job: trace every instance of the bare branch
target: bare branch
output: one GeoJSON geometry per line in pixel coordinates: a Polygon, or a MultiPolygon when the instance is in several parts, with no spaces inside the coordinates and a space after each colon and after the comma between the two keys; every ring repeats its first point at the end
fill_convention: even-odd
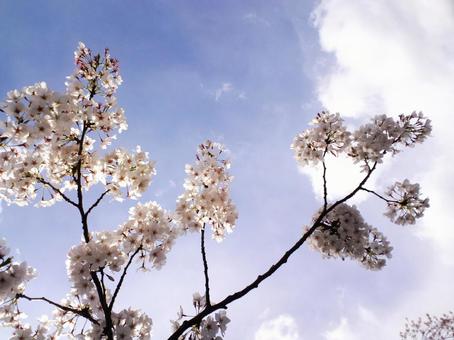
{"type": "Polygon", "coordinates": [[[386,198],[372,190],[362,187],[361,186],[361,190],[364,191],[371,193],[381,199],[388,203],[399,203],[399,202],[395,200],[391,200],[386,198]]]}
{"type": "Polygon", "coordinates": [[[58,308],[67,312],[73,313],[83,317],[98,325],[99,325],[99,322],[90,314],[88,306],[87,308],[81,309],[81,310],[66,306],[60,304],[48,299],[44,297],[30,297],[26,295],[22,294],[18,294],[17,293],[16,298],[23,298],[28,300],[31,301],[39,300],[44,301],[58,308]]]}
{"type": "Polygon", "coordinates": [[[206,306],[209,307],[211,306],[210,296],[209,279],[208,270],[208,266],[205,247],[205,223],[201,231],[201,250],[203,262],[204,269],[205,285],[205,292],[206,306]]]}
{"type": "Polygon", "coordinates": [[[112,310],[115,300],[121,288],[123,282],[127,273],[127,271],[131,264],[135,256],[142,250],[142,246],[141,246],[137,248],[137,249],[130,257],[128,262],[124,269],[119,281],[116,287],[113,295],[109,305],[108,307],[110,311],[112,310]]]}
{"type": "Polygon", "coordinates": [[[327,169],[324,158],[322,162],[323,168],[323,180],[324,198],[324,212],[327,208],[328,203],[327,200],[327,184],[326,173],[327,169]]]}
{"type": "Polygon", "coordinates": [[[50,187],[53,191],[59,195],[66,201],[70,204],[78,208],[78,204],[73,201],[67,196],[59,189],[53,185],[49,182],[40,177],[38,177],[37,180],[41,183],[50,187]]]}
{"type": "Polygon", "coordinates": [[[85,216],[88,216],[93,209],[100,203],[105,196],[106,194],[110,192],[110,189],[108,189],[102,193],[91,207],[86,211],[85,216]]]}

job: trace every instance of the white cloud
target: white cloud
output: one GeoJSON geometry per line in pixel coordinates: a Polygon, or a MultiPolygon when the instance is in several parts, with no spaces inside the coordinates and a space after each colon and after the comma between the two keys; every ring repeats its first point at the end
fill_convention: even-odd
{"type": "Polygon", "coordinates": [[[323,335],[326,340],[359,340],[354,334],[350,328],[349,323],[347,318],[342,318],[340,322],[337,326],[332,329],[327,331],[323,335]]]}
{"type": "MultiPolygon", "coordinates": [[[[332,201],[343,197],[350,193],[361,181],[364,177],[365,173],[360,172],[360,167],[352,162],[351,159],[345,156],[333,157],[327,156],[326,163],[327,171],[326,175],[328,191],[328,199],[332,201]]],[[[323,200],[323,190],[322,165],[316,166],[307,166],[299,168],[302,173],[308,176],[311,180],[314,193],[319,200],[323,200]]],[[[367,185],[369,189],[375,189],[376,185],[376,180],[379,174],[383,171],[384,167],[377,170],[374,176],[371,177],[367,185]]],[[[357,204],[365,200],[368,196],[365,192],[360,192],[350,201],[357,204]]]]}
{"type": "Polygon", "coordinates": [[[387,0],[373,2],[367,1],[346,2],[335,0],[322,1],[314,13],[314,22],[319,31],[321,49],[334,55],[334,64],[320,75],[318,86],[318,96],[323,106],[332,111],[338,111],[345,115],[365,118],[372,115],[385,112],[389,114],[408,113],[414,110],[422,110],[433,120],[434,136],[425,148],[420,148],[412,164],[399,164],[401,169],[391,168],[390,172],[419,178],[425,192],[430,196],[432,204],[425,219],[426,233],[442,247],[446,259],[451,258],[454,230],[447,222],[454,218],[451,211],[453,183],[450,179],[454,170],[452,159],[454,152],[451,143],[451,130],[454,125],[454,116],[451,111],[454,106],[454,7],[451,1],[432,2],[421,0],[391,1],[387,0]]]}
{"type": "Polygon", "coordinates": [[[257,331],[256,331],[254,339],[257,340],[301,340],[296,322],[292,316],[284,314],[273,319],[266,321],[262,323],[257,331]]]}
{"type": "MultiPolygon", "coordinates": [[[[452,290],[454,251],[454,229],[451,225],[453,220],[454,164],[454,149],[452,145],[452,131],[454,124],[454,2],[447,0],[433,2],[422,0],[407,0],[355,1],[325,0],[320,2],[313,16],[315,25],[318,30],[324,61],[317,77],[318,98],[325,108],[360,121],[380,113],[395,115],[420,110],[433,120],[433,137],[422,146],[418,146],[415,152],[402,153],[383,171],[381,180],[391,183],[406,176],[411,180],[420,182],[424,194],[430,197],[431,205],[422,221],[423,236],[432,242],[434,256],[425,263],[416,279],[419,283],[410,291],[405,291],[394,304],[392,311],[378,309],[373,312],[363,307],[344,312],[355,317],[344,317],[335,327],[324,334],[327,340],[342,339],[355,339],[354,336],[366,336],[371,339],[396,338],[407,317],[414,318],[427,312],[440,313],[452,308],[452,290]]],[[[340,166],[338,181],[349,180],[348,169],[340,166]]],[[[313,185],[320,185],[313,176],[313,185]]],[[[414,249],[415,255],[422,249],[414,249]]]]}

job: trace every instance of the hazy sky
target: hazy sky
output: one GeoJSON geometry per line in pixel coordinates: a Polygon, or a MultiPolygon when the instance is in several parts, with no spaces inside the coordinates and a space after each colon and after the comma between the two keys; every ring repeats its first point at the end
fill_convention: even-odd
{"type": "MultiPolygon", "coordinates": [[[[289,147],[294,135],[303,130],[316,113],[324,109],[343,114],[352,128],[378,113],[396,114],[423,110],[433,121],[433,136],[428,143],[406,152],[384,166],[372,180],[377,191],[404,177],[421,183],[423,192],[431,198],[431,208],[418,226],[392,226],[382,215],[384,208],[380,201],[362,196],[356,202],[368,222],[385,232],[394,247],[394,256],[381,272],[370,272],[352,261],[326,260],[305,245],[276,274],[255,291],[228,307],[229,323],[226,340],[372,340],[397,339],[406,317],[414,318],[427,312],[441,313],[453,308],[454,253],[452,136],[454,97],[454,6],[450,0],[306,1],[0,1],[0,92],[4,97],[7,91],[45,80],[53,90],[63,91],[65,78],[73,70],[73,51],[80,40],[95,51],[108,47],[120,61],[123,82],[118,97],[128,119],[129,129],[120,135],[117,144],[131,149],[140,144],[157,163],[158,175],[141,201],[155,200],[168,209],[173,209],[184,179],[184,164],[192,162],[197,145],[208,137],[223,143],[231,150],[233,176],[232,195],[240,214],[237,229],[220,244],[210,240],[208,247],[213,301],[247,285],[281,256],[298,238],[320,204],[320,173],[299,171],[289,147]]],[[[2,205],[0,236],[5,237],[12,248],[21,250],[18,257],[37,269],[39,276],[29,284],[28,294],[60,300],[70,288],[66,278],[65,257],[69,248],[80,241],[81,232],[77,212],[61,203],[49,209],[24,208],[2,205]]],[[[153,318],[154,339],[165,339],[180,305],[191,312],[192,292],[203,291],[203,275],[197,234],[179,238],[163,270],[132,274],[127,279],[119,301],[121,305],[142,309],[153,318]]],[[[130,203],[105,202],[92,217],[92,230],[113,229],[125,220],[130,203]]],[[[343,161],[328,168],[331,197],[343,194],[356,182],[355,170],[343,161]]],[[[47,305],[23,302],[23,309],[34,317],[50,311],[47,305]]]]}

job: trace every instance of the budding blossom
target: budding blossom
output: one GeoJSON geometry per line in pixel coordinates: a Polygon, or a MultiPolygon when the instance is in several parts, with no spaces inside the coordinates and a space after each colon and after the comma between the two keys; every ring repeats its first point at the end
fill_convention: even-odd
{"type": "Polygon", "coordinates": [[[350,144],[350,132],[348,132],[343,124],[343,120],[338,113],[333,114],[324,111],[317,114],[315,119],[310,124],[315,127],[306,130],[295,137],[291,147],[294,152],[295,158],[299,165],[304,166],[312,164],[315,165],[322,160],[327,152],[336,156],[347,148],[350,144]]]}
{"type": "MultiPolygon", "coordinates": [[[[392,248],[383,234],[366,223],[355,206],[350,206],[346,204],[340,204],[327,214],[320,222],[320,227],[316,229],[310,237],[310,245],[315,249],[323,254],[326,258],[335,257],[343,259],[350,258],[359,261],[365,268],[373,270],[380,270],[386,263],[386,258],[391,258],[391,254],[392,248]]],[[[323,211],[322,209],[314,216],[313,221],[315,222],[323,211]]]]}
{"type": "Polygon", "coordinates": [[[176,213],[184,229],[188,230],[201,230],[205,224],[210,224],[213,232],[213,238],[220,242],[224,237],[226,232],[229,233],[233,231],[238,215],[235,206],[229,196],[229,185],[232,179],[228,172],[230,165],[229,161],[220,157],[224,151],[224,147],[220,144],[208,140],[199,146],[196,156],[196,161],[194,165],[186,165],[186,172],[188,176],[184,183],[185,193],[178,198],[177,203],[176,213]]]}
{"type": "Polygon", "coordinates": [[[385,216],[389,217],[392,222],[401,225],[412,224],[416,224],[416,218],[422,217],[425,209],[429,207],[429,198],[424,199],[420,198],[420,187],[418,183],[412,185],[407,178],[402,182],[397,182],[387,190],[386,195],[388,195],[391,199],[387,201],[388,210],[385,214],[385,216]]]}

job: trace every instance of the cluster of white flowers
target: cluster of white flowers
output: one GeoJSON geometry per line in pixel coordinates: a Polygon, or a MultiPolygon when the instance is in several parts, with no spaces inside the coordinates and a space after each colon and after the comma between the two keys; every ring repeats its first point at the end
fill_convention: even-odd
{"type": "Polygon", "coordinates": [[[121,188],[126,188],[126,197],[137,199],[148,187],[151,181],[152,176],[156,174],[154,166],[154,162],[148,159],[148,153],[142,151],[138,145],[135,154],[130,154],[126,151],[121,149],[117,149],[106,155],[100,165],[103,167],[99,174],[101,175],[101,180],[106,183],[106,187],[115,199],[121,200],[124,195],[121,191],[121,188]]]}
{"type": "Polygon", "coordinates": [[[420,188],[419,183],[411,184],[407,178],[402,182],[397,182],[386,191],[386,194],[392,199],[387,201],[388,209],[385,215],[393,222],[400,225],[412,224],[416,224],[416,219],[422,217],[425,209],[429,207],[429,199],[427,198],[421,199],[420,188]]]}
{"type": "MultiPolygon", "coordinates": [[[[198,326],[193,328],[181,336],[181,340],[222,340],[225,335],[227,325],[230,321],[225,310],[222,310],[215,313],[214,317],[208,316],[202,320],[198,326]]],[[[193,305],[196,313],[203,311],[206,307],[206,298],[197,292],[193,294],[193,305]]],[[[175,321],[171,321],[174,332],[180,327],[182,319],[188,315],[184,314],[182,307],[178,313],[178,319],[175,321]]]]}
{"type": "Polygon", "coordinates": [[[369,170],[370,163],[381,163],[385,154],[389,153],[394,155],[400,152],[399,146],[405,146],[412,147],[417,143],[422,143],[431,132],[431,121],[425,118],[422,113],[413,112],[409,115],[400,115],[397,120],[384,115],[380,115],[373,118],[371,122],[362,126],[356,131],[353,134],[352,144],[349,150],[349,155],[357,162],[366,162],[362,169],[365,171],[369,170]]]}
{"type": "Polygon", "coordinates": [[[80,171],[80,177],[85,189],[99,182],[103,183],[114,198],[121,199],[122,195],[120,188],[126,188],[126,198],[138,198],[149,185],[155,172],[154,163],[148,160],[148,155],[138,148],[135,154],[130,154],[123,150],[116,150],[106,155],[95,149],[96,144],[101,149],[105,149],[115,137],[115,130],[120,132],[127,128],[123,110],[117,106],[115,92],[121,81],[118,71],[118,62],[110,57],[107,50],[102,58],[99,54],[94,55],[81,43],[76,53],[76,70],[66,83],[66,93],[63,94],[50,90],[44,82],[8,92],[7,97],[0,105],[0,109],[5,115],[5,119],[0,121],[0,199],[20,205],[26,205],[38,196],[41,206],[49,206],[62,198],[58,191],[62,192],[77,188],[77,172],[80,171]]]}
{"type": "Polygon", "coordinates": [[[120,238],[118,234],[113,232],[103,232],[93,234],[89,242],[83,242],[80,244],[72,247],[68,254],[67,265],[67,271],[69,277],[73,283],[73,287],[80,296],[88,295],[93,292],[94,286],[92,282],[91,273],[98,271],[102,268],[108,268],[112,271],[117,272],[121,269],[123,265],[128,259],[127,254],[120,249],[120,238]]]}
{"type": "Polygon", "coordinates": [[[25,262],[18,263],[13,261],[13,257],[10,255],[10,249],[8,248],[4,239],[0,239],[0,325],[4,327],[10,327],[15,330],[11,339],[28,339],[45,340],[44,334],[48,331],[43,325],[39,325],[37,330],[33,331],[30,325],[22,323],[25,315],[18,310],[17,305],[17,296],[24,292],[26,283],[32,279],[36,275],[36,271],[25,262]]]}
{"type": "Polygon", "coordinates": [[[128,259],[130,255],[137,251],[139,256],[138,260],[141,264],[141,268],[146,269],[149,262],[152,267],[159,269],[165,262],[167,253],[171,248],[178,233],[178,228],[174,225],[171,215],[163,209],[155,202],[150,202],[143,204],[139,203],[129,211],[129,219],[116,230],[111,232],[104,232],[92,233],[89,242],[82,242],[78,245],[72,247],[68,254],[67,265],[68,275],[78,296],[86,296],[92,294],[94,287],[90,273],[108,269],[113,273],[120,271],[128,259]]]}
{"type": "Polygon", "coordinates": [[[225,151],[223,146],[208,140],[199,146],[194,165],[186,165],[186,169],[187,177],[184,184],[185,192],[178,198],[176,212],[182,226],[185,229],[200,231],[206,223],[212,225],[213,236],[217,241],[221,241],[224,237],[226,232],[232,232],[238,216],[235,206],[229,196],[229,185],[232,179],[228,172],[230,165],[229,161],[221,158],[221,154],[225,151]]]}
{"type": "Polygon", "coordinates": [[[325,112],[320,112],[312,122],[313,127],[297,135],[291,145],[296,160],[301,166],[314,165],[322,161],[326,154],[337,156],[344,151],[357,162],[363,163],[363,170],[367,171],[372,163],[376,162],[381,163],[385,154],[390,153],[394,155],[400,151],[399,146],[402,145],[412,147],[416,144],[424,141],[431,131],[431,122],[420,113],[413,112],[409,115],[400,115],[397,120],[383,115],[375,116],[371,122],[362,126],[351,134],[345,127],[338,113],[332,114],[325,112]]]}
{"type": "Polygon", "coordinates": [[[146,262],[149,262],[153,268],[160,269],[165,263],[166,259],[166,255],[171,249],[175,240],[179,235],[180,229],[175,222],[171,214],[162,208],[155,202],[150,202],[143,204],[138,204],[129,211],[129,220],[119,227],[118,232],[124,237],[122,244],[124,251],[131,252],[141,246],[141,255],[140,259],[143,269],[147,268],[146,262]]]}
{"type": "MultiPolygon", "coordinates": [[[[377,230],[366,223],[355,206],[350,206],[346,204],[340,204],[325,216],[320,223],[320,226],[313,233],[310,238],[310,243],[313,248],[319,251],[326,257],[338,257],[344,259],[348,257],[358,261],[367,268],[373,270],[380,270],[386,263],[386,258],[390,258],[392,249],[384,235],[377,230]]],[[[314,223],[323,210],[321,210],[313,217],[314,223]]]]}
{"type": "Polygon", "coordinates": [[[313,164],[314,165],[323,160],[326,153],[337,155],[343,151],[350,145],[350,134],[343,124],[343,121],[338,113],[333,114],[324,111],[317,114],[316,118],[311,123],[314,127],[306,130],[295,137],[291,147],[294,152],[295,159],[302,166],[313,164]]]}
{"type": "MultiPolygon", "coordinates": [[[[113,329],[113,333],[114,339],[123,340],[131,340],[135,339],[140,340],[147,340],[151,338],[152,322],[151,318],[144,313],[129,308],[118,313],[112,313],[113,329]]],[[[93,340],[104,339],[103,334],[104,322],[99,325],[95,325],[90,329],[82,333],[80,339],[89,340],[93,340]]]]}
{"type": "Polygon", "coordinates": [[[26,262],[17,263],[13,261],[13,256],[8,256],[11,250],[7,247],[5,239],[0,239],[0,304],[1,304],[10,299],[14,299],[16,295],[23,292],[25,288],[25,284],[35,276],[35,270],[31,267],[28,266],[26,262]]]}

